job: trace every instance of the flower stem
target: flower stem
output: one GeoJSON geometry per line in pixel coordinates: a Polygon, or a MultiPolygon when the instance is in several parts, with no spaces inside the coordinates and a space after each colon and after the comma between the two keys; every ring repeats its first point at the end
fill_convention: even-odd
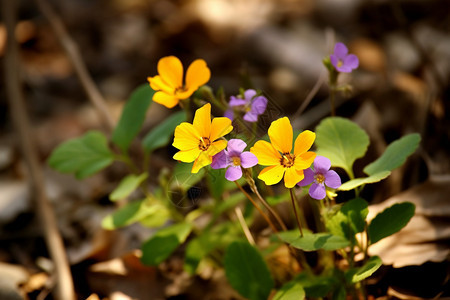
{"type": "Polygon", "coordinates": [[[294,211],[297,223],[300,233],[301,237],[305,236],[303,234],[301,223],[297,212],[296,205],[296,199],[295,194],[293,190],[295,189],[293,188],[291,188],[289,189],[291,198],[294,211]]]}
{"type": "Polygon", "coordinates": [[[240,223],[246,237],[248,241],[251,245],[255,245],[255,241],[247,225],[243,216],[242,211],[239,207],[235,207],[235,213],[240,223]]]}

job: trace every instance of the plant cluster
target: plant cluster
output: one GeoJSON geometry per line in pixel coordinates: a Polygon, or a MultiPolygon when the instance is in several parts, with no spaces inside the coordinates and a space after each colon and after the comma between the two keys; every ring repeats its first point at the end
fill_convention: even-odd
{"type": "Polygon", "coordinates": [[[294,130],[287,116],[272,120],[266,134],[262,133],[262,116],[271,104],[261,91],[254,89],[241,90],[239,95],[231,96],[228,101],[222,88],[215,93],[207,86],[211,73],[205,61],[197,58],[188,68],[185,75],[181,61],[173,55],[160,59],[157,67],[158,75],[148,78],[149,83],[136,89],[125,106],[121,117],[111,137],[111,144],[105,135],[98,131],[90,131],[78,138],[67,141],[55,149],[49,159],[49,164],[59,172],[73,173],[79,180],[96,173],[115,162],[125,163],[130,171],[110,194],[111,201],[121,201],[120,208],[103,220],[102,227],[112,230],[138,222],[143,226],[157,228],[156,232],[142,244],[142,263],[156,266],[168,258],[182,244],[186,244],[184,267],[187,272],[195,274],[207,265],[225,269],[227,278],[232,287],[244,297],[252,300],[277,299],[327,298],[332,299],[364,298],[366,294],[364,280],[373,274],[383,263],[379,257],[367,255],[369,247],[403,228],[414,214],[415,206],[408,202],[392,205],[368,222],[368,201],[360,197],[365,185],[384,180],[415,151],[420,141],[419,134],[409,134],[390,144],[382,156],[363,168],[364,177],[355,178],[354,162],[365,155],[369,145],[369,137],[357,124],[345,118],[334,116],[334,98],[336,93],[348,90],[350,86],[338,86],[339,73],[349,73],[358,67],[358,58],[349,52],[344,44],[337,42],[333,54],[323,60],[328,70],[332,116],[322,120],[314,130],[294,130]],[[179,105],[181,109],[149,131],[139,143],[143,160],[130,156],[130,146],[139,133],[152,100],[171,109],[179,105]],[[153,152],[171,143],[178,151],[173,156],[175,167],[157,172],[149,163],[153,152]],[[289,277],[278,277],[267,265],[266,257],[276,250],[284,247],[291,263],[287,266],[289,277]],[[263,218],[270,228],[269,244],[263,247],[257,244],[249,227],[258,216],[263,218]],[[309,197],[314,223],[309,224],[299,202],[299,196],[309,197]],[[291,208],[293,222],[287,222],[278,214],[277,205],[286,201],[291,208]],[[208,192],[202,201],[197,202],[195,186],[206,186],[208,192]],[[352,191],[345,194],[355,196],[349,200],[339,200],[340,191],[352,191]],[[317,252],[316,259],[311,259],[307,252],[317,252]],[[151,186],[148,179],[156,179],[159,184],[151,186]],[[224,116],[211,117],[212,111],[224,116]],[[342,183],[340,174],[349,180],[342,183]]]}

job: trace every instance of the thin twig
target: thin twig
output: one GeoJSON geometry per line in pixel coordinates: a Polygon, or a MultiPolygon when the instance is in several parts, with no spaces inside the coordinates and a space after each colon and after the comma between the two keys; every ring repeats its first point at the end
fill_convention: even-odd
{"type": "Polygon", "coordinates": [[[294,211],[298,227],[300,232],[302,238],[303,237],[303,233],[301,223],[297,212],[296,205],[296,199],[294,191],[293,193],[293,188],[291,188],[289,189],[292,202],[292,204],[294,211]]]}
{"type": "Polygon", "coordinates": [[[248,241],[251,245],[255,245],[255,241],[247,225],[243,216],[242,211],[239,207],[235,207],[235,212],[238,219],[246,237],[248,241]]]}
{"type": "Polygon", "coordinates": [[[313,87],[299,108],[294,114],[292,118],[293,119],[295,119],[299,117],[310,103],[314,97],[317,93],[324,82],[326,77],[326,73],[321,73],[321,74],[313,87]]]}
{"type": "Polygon", "coordinates": [[[85,91],[98,113],[107,129],[111,132],[114,127],[114,122],[103,97],[89,73],[80,53],[78,46],[73,40],[67,31],[61,19],[46,0],[35,0],[39,8],[48,20],[65,50],[68,57],[72,63],[76,73],[85,91]]]}
{"type": "Polygon", "coordinates": [[[30,180],[35,197],[37,213],[40,219],[43,229],[47,246],[51,257],[55,266],[55,273],[57,280],[55,295],[55,299],[75,300],[73,281],[70,270],[62,239],[58,230],[57,223],[53,209],[47,198],[43,176],[36,151],[36,147],[32,141],[33,134],[31,133],[29,121],[26,112],[24,101],[24,97],[20,86],[19,61],[18,47],[16,42],[14,33],[16,22],[16,0],[3,0],[2,5],[3,19],[7,29],[7,49],[4,61],[4,67],[6,82],[7,97],[9,102],[12,119],[16,128],[21,148],[29,170],[30,180]]]}

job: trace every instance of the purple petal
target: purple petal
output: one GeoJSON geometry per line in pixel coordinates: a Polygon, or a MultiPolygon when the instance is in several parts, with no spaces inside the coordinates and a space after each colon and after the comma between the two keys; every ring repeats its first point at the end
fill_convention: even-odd
{"type": "Polygon", "coordinates": [[[349,54],[344,60],[344,65],[352,69],[356,69],[359,65],[359,60],[357,56],[353,54],[349,54]]]}
{"type": "Polygon", "coordinates": [[[228,142],[227,147],[227,151],[228,149],[229,156],[236,155],[238,155],[246,148],[247,144],[243,141],[239,139],[230,139],[228,142]]]}
{"type": "Polygon", "coordinates": [[[247,101],[241,98],[235,97],[236,96],[231,96],[230,99],[229,106],[231,107],[243,105],[247,104],[247,101]]]}
{"type": "Polygon", "coordinates": [[[227,170],[225,174],[225,178],[230,181],[235,181],[241,178],[242,176],[242,171],[240,166],[230,166],[227,170]]]}
{"type": "Polygon", "coordinates": [[[335,67],[337,71],[341,72],[342,73],[350,73],[352,72],[352,68],[348,67],[350,66],[343,65],[339,67],[335,66],[337,67],[335,67]]]}
{"type": "Polygon", "coordinates": [[[331,167],[331,163],[329,159],[323,156],[317,156],[314,161],[314,167],[315,173],[325,174],[330,168],[331,167]]]}
{"type": "Polygon", "coordinates": [[[224,117],[226,117],[233,121],[234,119],[234,113],[233,109],[229,108],[231,109],[226,110],[224,114],[224,117]]]}
{"type": "Polygon", "coordinates": [[[240,157],[241,161],[241,166],[244,168],[250,168],[254,166],[258,163],[258,159],[257,158],[253,153],[247,151],[242,153],[241,153],[240,157]]]}
{"type": "Polygon", "coordinates": [[[248,122],[257,122],[258,118],[258,114],[256,114],[251,111],[250,111],[246,113],[243,117],[244,120],[248,122]]]}
{"type": "Polygon", "coordinates": [[[244,98],[248,104],[249,103],[250,103],[253,98],[257,93],[256,91],[252,89],[249,89],[244,92],[244,98]]]}
{"type": "Polygon", "coordinates": [[[213,156],[213,160],[212,161],[211,166],[213,169],[217,169],[226,168],[229,164],[228,153],[224,150],[222,150],[222,151],[213,156]]]}
{"type": "Polygon", "coordinates": [[[313,198],[317,200],[320,200],[325,198],[326,194],[325,188],[323,185],[315,183],[313,183],[310,188],[309,191],[309,195],[313,198]]]}
{"type": "Polygon", "coordinates": [[[306,186],[310,184],[314,181],[314,177],[315,175],[314,171],[309,168],[304,170],[303,169],[304,175],[304,179],[300,181],[297,185],[302,186],[306,186]]]}
{"type": "Polygon", "coordinates": [[[332,64],[335,68],[338,68],[338,65],[337,67],[339,60],[339,59],[336,55],[332,54],[330,56],[330,60],[332,64]]]}
{"type": "Polygon", "coordinates": [[[325,185],[331,188],[335,189],[341,186],[341,180],[339,176],[335,171],[331,170],[329,170],[325,175],[325,185]]]}
{"type": "Polygon", "coordinates": [[[346,46],[342,43],[336,43],[334,50],[334,55],[339,59],[344,59],[348,52],[348,50],[346,46]]]}
{"type": "Polygon", "coordinates": [[[266,109],[268,101],[266,97],[262,96],[257,96],[253,101],[251,107],[251,112],[253,112],[259,115],[263,114],[266,109]]]}

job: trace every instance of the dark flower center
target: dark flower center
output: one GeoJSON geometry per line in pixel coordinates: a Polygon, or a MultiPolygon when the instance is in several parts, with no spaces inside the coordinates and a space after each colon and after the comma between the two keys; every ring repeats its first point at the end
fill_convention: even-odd
{"type": "Polygon", "coordinates": [[[325,176],[324,175],[319,173],[320,174],[316,174],[315,177],[315,179],[318,184],[322,184],[325,180],[325,176]]]}
{"type": "Polygon", "coordinates": [[[206,151],[209,147],[211,144],[210,139],[207,137],[201,137],[199,141],[199,149],[203,151],[206,151]]]}
{"type": "Polygon", "coordinates": [[[240,157],[236,156],[235,156],[231,158],[232,162],[233,165],[235,166],[239,166],[241,165],[241,161],[240,157]]]}
{"type": "Polygon", "coordinates": [[[280,158],[280,163],[283,167],[288,168],[292,167],[294,165],[295,157],[295,156],[290,153],[283,153],[281,159],[280,158]]]}

